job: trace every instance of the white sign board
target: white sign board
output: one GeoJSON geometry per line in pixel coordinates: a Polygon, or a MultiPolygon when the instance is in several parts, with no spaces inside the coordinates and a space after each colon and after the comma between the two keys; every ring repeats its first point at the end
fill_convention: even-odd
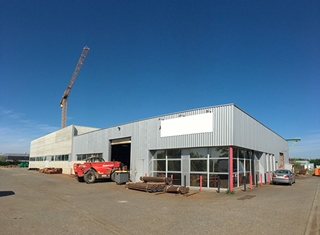
{"type": "Polygon", "coordinates": [[[195,115],[192,116],[182,117],[165,120],[161,120],[161,137],[165,137],[181,135],[192,134],[208,132],[213,132],[213,114],[211,113],[207,113],[203,114],[195,115]]]}

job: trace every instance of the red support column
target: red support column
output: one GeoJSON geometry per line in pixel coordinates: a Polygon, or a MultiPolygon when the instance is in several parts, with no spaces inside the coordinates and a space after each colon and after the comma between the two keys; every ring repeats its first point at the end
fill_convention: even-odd
{"type": "Polygon", "coordinates": [[[202,175],[200,175],[199,179],[200,177],[200,190],[199,190],[201,193],[202,189],[202,175]]]}
{"type": "Polygon", "coordinates": [[[233,189],[233,148],[231,145],[229,148],[229,190],[232,191],[233,189]]]}
{"type": "Polygon", "coordinates": [[[251,172],[249,176],[250,185],[250,189],[254,188],[253,187],[252,176],[251,172]]]}

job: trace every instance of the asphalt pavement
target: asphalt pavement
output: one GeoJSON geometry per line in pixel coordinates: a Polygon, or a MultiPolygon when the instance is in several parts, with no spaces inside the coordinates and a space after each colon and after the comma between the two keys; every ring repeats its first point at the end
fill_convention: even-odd
{"type": "Polygon", "coordinates": [[[310,176],[302,176],[297,178],[294,186],[284,185],[266,185],[254,187],[245,191],[238,189],[233,196],[223,192],[218,193],[214,190],[205,190],[201,192],[196,188],[190,190],[192,195],[187,197],[180,194],[156,194],[126,189],[124,185],[118,185],[113,182],[99,182],[94,184],[78,183],[74,177],[67,175],[50,175],[41,173],[23,168],[0,168],[0,234],[22,234],[27,235],[50,234],[87,234],[96,235],[105,234],[132,235],[151,234],[167,235],[174,234],[226,234],[230,235],[253,234],[278,234],[311,235],[320,234],[320,177],[310,176]]]}

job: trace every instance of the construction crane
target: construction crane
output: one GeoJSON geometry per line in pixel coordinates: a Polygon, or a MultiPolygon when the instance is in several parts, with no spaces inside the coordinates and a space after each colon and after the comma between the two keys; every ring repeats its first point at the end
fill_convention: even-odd
{"type": "Polygon", "coordinates": [[[85,46],[83,49],[77,64],[70,80],[69,84],[67,88],[64,92],[60,102],[60,107],[62,108],[62,112],[61,127],[62,128],[66,127],[66,122],[67,104],[67,100],[73,84],[78,75],[79,72],[90,49],[89,47],[85,46]]]}

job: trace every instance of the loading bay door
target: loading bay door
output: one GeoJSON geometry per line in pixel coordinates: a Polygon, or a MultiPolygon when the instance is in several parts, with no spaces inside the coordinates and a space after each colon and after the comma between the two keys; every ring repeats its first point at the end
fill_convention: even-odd
{"type": "Polygon", "coordinates": [[[125,165],[126,167],[127,165],[127,169],[130,169],[131,148],[131,138],[123,138],[119,139],[111,140],[111,160],[114,161],[119,161],[125,165]]]}

